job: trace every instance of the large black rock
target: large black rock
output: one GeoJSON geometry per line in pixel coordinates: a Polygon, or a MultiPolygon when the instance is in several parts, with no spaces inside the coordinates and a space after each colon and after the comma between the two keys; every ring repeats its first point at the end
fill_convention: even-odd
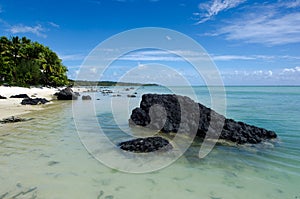
{"type": "Polygon", "coordinates": [[[56,95],[58,100],[77,100],[78,98],[78,94],[74,93],[73,90],[69,87],[68,87],[64,89],[55,94],[56,95]]]}
{"type": "Polygon", "coordinates": [[[0,95],[0,99],[8,99],[5,97],[0,95]]]}
{"type": "Polygon", "coordinates": [[[187,97],[183,96],[167,94],[146,94],[142,96],[142,100],[139,107],[134,109],[129,120],[129,125],[137,125],[160,131],[164,133],[183,131],[187,133],[192,132],[196,133],[197,136],[201,138],[218,138],[234,142],[239,144],[243,144],[247,143],[256,144],[268,139],[276,138],[277,136],[275,132],[254,126],[241,122],[237,122],[231,119],[227,119],[221,115],[199,103],[197,103],[187,97]],[[220,136],[218,130],[221,130],[220,136]]]}
{"type": "Polygon", "coordinates": [[[44,104],[49,102],[51,102],[44,98],[26,98],[22,100],[21,104],[24,105],[33,105],[44,104]]]}

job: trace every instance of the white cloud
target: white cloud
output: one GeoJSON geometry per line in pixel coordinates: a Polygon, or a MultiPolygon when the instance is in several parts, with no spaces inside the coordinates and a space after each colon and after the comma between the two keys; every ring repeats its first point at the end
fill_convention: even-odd
{"type": "Polygon", "coordinates": [[[9,27],[8,31],[14,34],[21,33],[31,33],[41,37],[47,37],[47,36],[45,33],[44,35],[45,29],[39,24],[35,26],[26,26],[22,24],[18,24],[20,25],[14,25],[9,27]]]}
{"type": "Polygon", "coordinates": [[[83,60],[85,57],[85,55],[81,54],[75,54],[63,55],[59,54],[58,56],[60,56],[58,57],[64,61],[74,61],[83,60]]]}
{"type": "Polygon", "coordinates": [[[274,73],[270,70],[267,72],[268,76],[272,76],[273,74],[274,73]]]}
{"type": "Polygon", "coordinates": [[[214,0],[211,2],[207,3],[203,3],[199,4],[199,9],[204,12],[204,14],[198,13],[194,13],[194,15],[199,16],[200,16],[200,20],[199,18],[198,24],[203,23],[209,20],[220,12],[226,10],[236,7],[242,3],[246,1],[244,0],[214,0]]]}
{"type": "Polygon", "coordinates": [[[257,58],[254,56],[248,56],[232,55],[221,55],[219,56],[212,56],[212,59],[215,61],[224,61],[239,60],[254,60],[257,58]]]}
{"type": "Polygon", "coordinates": [[[285,0],[281,2],[282,6],[289,8],[293,8],[300,7],[300,0],[295,0],[289,1],[285,0]]]}
{"type": "MultiPolygon", "coordinates": [[[[168,61],[181,62],[185,62],[185,59],[192,60],[198,60],[208,61],[208,54],[199,52],[186,50],[185,51],[179,50],[172,51],[152,50],[146,50],[144,51],[138,51],[132,52],[123,56],[119,58],[119,60],[132,61],[139,61],[137,62],[146,61],[168,61]]],[[[295,56],[281,55],[264,55],[260,54],[256,55],[236,55],[232,54],[226,55],[221,55],[211,54],[209,55],[213,61],[227,61],[238,60],[242,61],[261,60],[265,61],[286,60],[299,60],[300,58],[300,57],[295,56]]]]}
{"type": "Polygon", "coordinates": [[[59,28],[61,27],[57,24],[53,22],[48,22],[49,24],[50,25],[55,28],[59,28]]]}
{"type": "Polygon", "coordinates": [[[142,51],[132,52],[119,58],[119,60],[136,61],[178,61],[185,62],[185,58],[189,59],[190,60],[207,60],[207,55],[199,52],[191,51],[184,51],[180,50],[176,51],[172,51],[152,50],[144,50],[146,51],[142,51]]]}
{"type": "Polygon", "coordinates": [[[300,42],[300,14],[297,10],[296,12],[294,8],[300,6],[300,1],[299,0],[290,2],[289,0],[290,4],[286,3],[280,3],[265,5],[266,4],[251,6],[246,8],[248,9],[244,9],[240,17],[229,21],[225,22],[225,25],[215,32],[210,34],[210,36],[218,36],[222,35],[228,40],[241,40],[250,43],[261,43],[267,45],[275,45],[292,43],[296,43],[300,42]]]}
{"type": "Polygon", "coordinates": [[[90,72],[94,74],[98,73],[97,72],[97,68],[96,67],[92,67],[91,69],[90,67],[90,72]]]}
{"type": "Polygon", "coordinates": [[[299,67],[289,68],[285,68],[281,71],[284,73],[295,73],[300,72],[300,67],[298,66],[299,67]]]}
{"type": "Polygon", "coordinates": [[[166,38],[166,39],[170,41],[171,40],[173,39],[171,37],[167,35],[166,38]]]}
{"type": "Polygon", "coordinates": [[[300,13],[291,13],[284,16],[275,17],[259,16],[248,18],[241,20],[236,21],[234,24],[231,24],[220,29],[218,33],[219,35],[224,34],[227,40],[244,40],[250,43],[262,43],[270,45],[282,44],[291,43],[296,43],[300,42],[300,13]]]}
{"type": "Polygon", "coordinates": [[[281,60],[299,60],[300,58],[300,57],[295,56],[281,55],[245,55],[211,55],[212,59],[215,61],[224,61],[241,60],[246,60],[244,61],[251,60],[257,60],[272,61],[280,59],[281,60]]]}
{"type": "Polygon", "coordinates": [[[268,70],[261,69],[255,70],[244,70],[226,71],[222,71],[221,73],[224,80],[226,84],[243,85],[279,85],[277,84],[286,85],[300,85],[300,67],[294,67],[292,68],[287,68],[268,70]]]}

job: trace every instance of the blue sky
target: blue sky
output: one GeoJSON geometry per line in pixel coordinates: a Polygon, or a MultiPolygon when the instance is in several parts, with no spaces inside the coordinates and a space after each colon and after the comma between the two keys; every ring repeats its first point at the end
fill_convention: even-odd
{"type": "MultiPolygon", "coordinates": [[[[0,27],[1,35],[9,36],[24,36],[48,46],[57,53],[69,70],[68,74],[69,78],[75,78],[84,59],[99,43],[120,32],[135,28],[148,27],[159,27],[172,29],[187,35],[202,45],[214,61],[220,72],[225,85],[300,85],[300,0],[257,1],[249,0],[213,0],[209,1],[197,0],[89,0],[68,1],[46,0],[41,1],[35,0],[0,0],[0,27]]],[[[173,58],[175,56],[149,48],[147,52],[139,51],[117,60],[103,78],[107,80],[118,80],[127,69],[131,67],[144,66],[149,63],[156,63],[163,64],[173,67],[190,80],[192,84],[201,84],[193,70],[180,60],[173,58]]],[[[158,75],[153,72],[150,76],[158,75]]]]}

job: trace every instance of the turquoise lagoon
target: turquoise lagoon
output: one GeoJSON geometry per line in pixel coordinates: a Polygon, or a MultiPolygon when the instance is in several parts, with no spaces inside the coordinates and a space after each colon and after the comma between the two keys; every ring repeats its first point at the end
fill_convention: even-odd
{"type": "MultiPolygon", "coordinates": [[[[200,160],[197,156],[201,143],[195,142],[182,156],[169,166],[153,172],[136,174],[123,172],[106,166],[94,158],[86,149],[79,138],[74,120],[73,108],[83,107],[90,103],[96,117],[103,130],[112,141],[116,143],[128,137],[121,129],[131,132],[128,123],[130,111],[139,104],[140,98],[143,93],[160,93],[171,92],[159,87],[145,87],[137,89],[137,98],[130,99],[130,103],[126,104],[128,91],[121,87],[113,89],[118,91],[122,96],[114,101],[114,115],[111,109],[111,96],[104,96],[100,93],[89,93],[94,100],[88,102],[79,100],[75,102],[56,102],[52,104],[45,110],[31,113],[23,116],[34,119],[26,122],[0,126],[0,198],[34,198],[57,199],[81,198],[108,199],[116,198],[147,199],[168,198],[177,199],[245,199],[249,198],[266,199],[295,199],[300,197],[300,87],[226,87],[227,117],[272,130],[276,132],[279,138],[274,142],[261,144],[254,146],[230,146],[218,145],[204,158],[200,160]],[[125,107],[129,107],[127,112],[117,111],[125,107]]],[[[198,100],[205,105],[210,106],[210,97],[206,87],[194,87],[198,100]]],[[[81,119],[86,122],[87,129],[93,133],[98,133],[99,129],[89,128],[89,113],[84,113],[81,119]]],[[[185,94],[186,89],[182,87],[176,89],[181,90],[180,94],[185,94]]]]}

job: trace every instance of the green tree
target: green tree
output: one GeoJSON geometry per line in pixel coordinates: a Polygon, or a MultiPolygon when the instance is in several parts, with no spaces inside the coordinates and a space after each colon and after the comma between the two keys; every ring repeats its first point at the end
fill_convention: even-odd
{"type": "Polygon", "coordinates": [[[57,54],[48,47],[43,46],[43,45],[36,42],[33,42],[25,37],[20,38],[18,37],[12,37],[9,39],[5,37],[0,37],[0,83],[8,83],[11,85],[18,85],[20,86],[37,85],[62,86],[68,84],[67,76],[66,75],[67,69],[62,63],[57,54]]]}

